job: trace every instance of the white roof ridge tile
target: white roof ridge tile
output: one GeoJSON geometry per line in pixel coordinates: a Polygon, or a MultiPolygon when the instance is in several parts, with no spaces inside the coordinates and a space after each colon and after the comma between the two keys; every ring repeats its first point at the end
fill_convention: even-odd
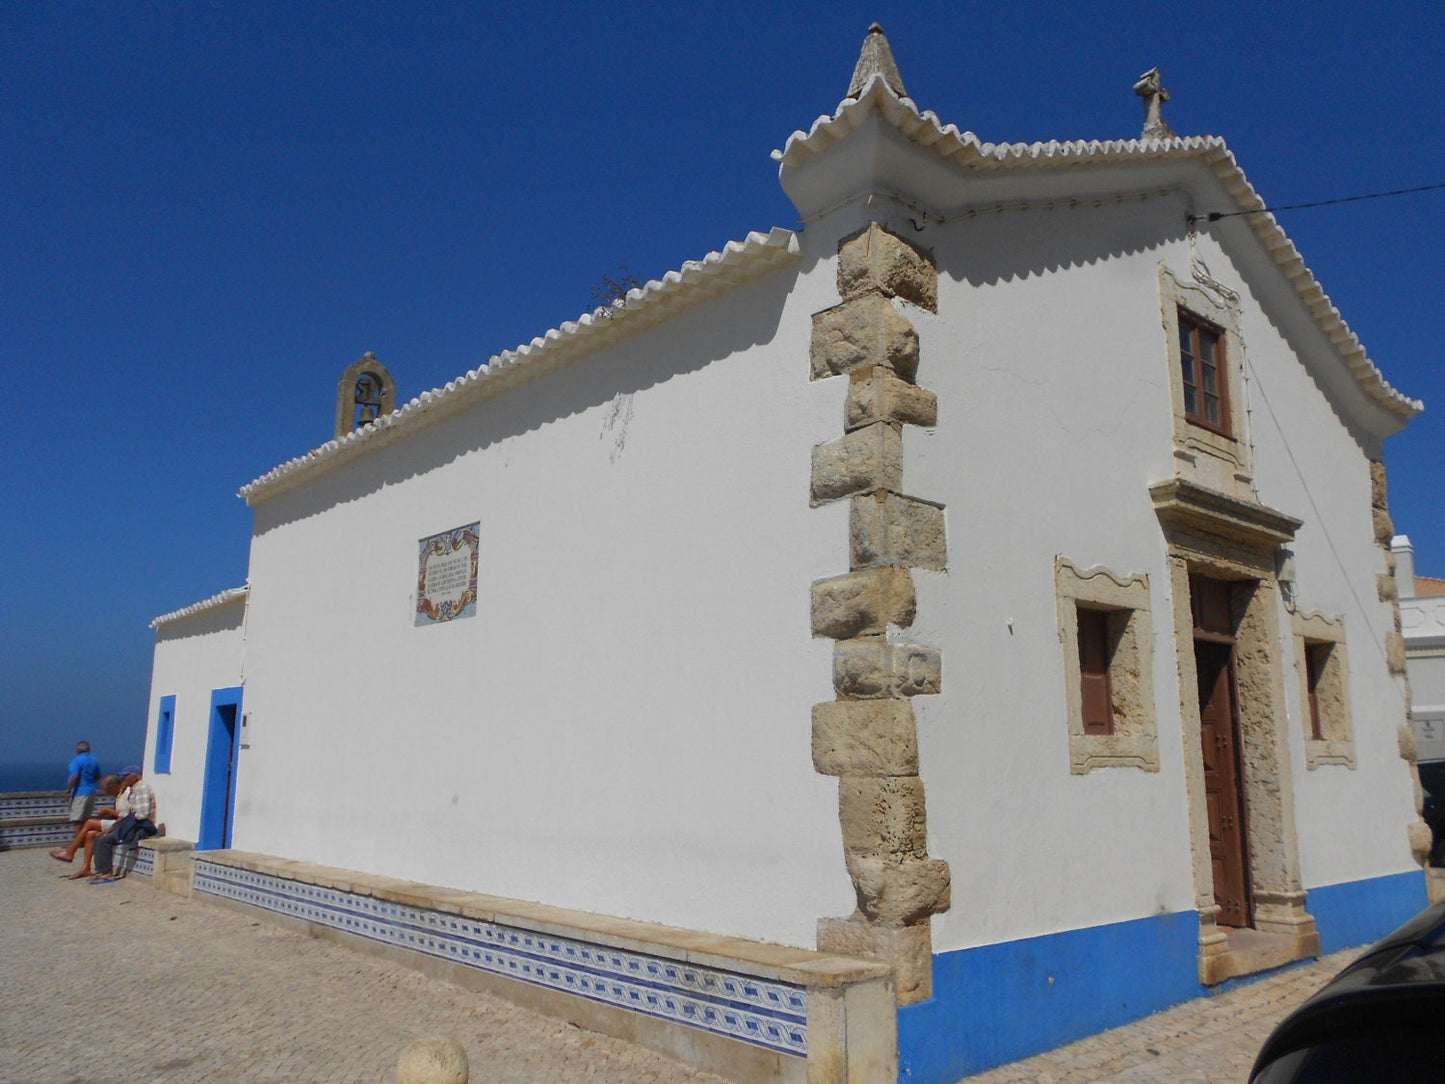
{"type": "Polygon", "coordinates": [[[1366,396],[1388,413],[1405,420],[1422,411],[1423,404],[1395,389],[1368,356],[1357,335],[1349,328],[1279,223],[1256,192],[1222,137],[1210,135],[1150,139],[1043,141],[1028,143],[984,143],[973,132],[942,124],[933,111],[920,111],[911,98],[899,98],[879,75],[874,75],[857,98],[844,99],[833,114],[817,117],[807,132],[795,131],[782,148],[771,153],[782,169],[798,165],[847,136],[875,110],[907,137],[966,169],[997,170],[1195,157],[1209,165],[1238,211],[1247,211],[1249,227],[1289,281],[1366,396]]]}
{"type": "Polygon", "coordinates": [[[366,426],[325,443],[304,455],[288,460],[242,487],[237,494],[251,504],[294,486],[312,474],[344,463],[449,416],[455,410],[546,372],[569,359],[566,355],[604,344],[632,329],[640,330],[660,313],[705,298],[711,285],[731,286],[761,274],[782,261],[799,257],[801,251],[794,231],[776,227],[765,233],[754,231],[699,260],[687,260],[681,267],[628,292],[624,298],[567,321],[524,344],[492,356],[485,364],[417,397],[366,426]]]}
{"type": "Polygon", "coordinates": [[[149,628],[155,629],[163,625],[186,619],[245,598],[250,590],[246,584],[242,586],[227,589],[207,598],[180,609],[159,616],[150,621],[149,628]]]}

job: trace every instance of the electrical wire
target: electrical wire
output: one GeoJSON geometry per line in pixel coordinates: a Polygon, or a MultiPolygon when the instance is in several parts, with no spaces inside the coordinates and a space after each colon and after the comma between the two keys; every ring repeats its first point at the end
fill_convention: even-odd
{"type": "Polygon", "coordinates": [[[1245,215],[1311,208],[1354,202],[1387,198],[1436,190],[1445,189],[1445,182],[1390,191],[1363,194],[1318,201],[1232,212],[1210,212],[1202,217],[1209,222],[1215,222],[1225,218],[1245,215]]]}

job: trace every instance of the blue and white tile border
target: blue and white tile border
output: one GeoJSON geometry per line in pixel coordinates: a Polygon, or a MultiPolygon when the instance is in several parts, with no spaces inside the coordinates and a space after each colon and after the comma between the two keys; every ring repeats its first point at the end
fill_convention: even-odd
{"type": "Polygon", "coordinates": [[[26,819],[56,817],[69,819],[70,800],[64,791],[56,792],[19,792],[0,794],[0,819],[22,818],[26,819]]]}
{"type": "Polygon", "coordinates": [[[193,890],[390,945],[755,1045],[778,1053],[805,1058],[808,1050],[807,991],[802,986],[743,975],[465,916],[446,913],[213,862],[196,855],[193,890]]]}
{"type": "Polygon", "coordinates": [[[48,822],[21,824],[0,824],[0,850],[6,850],[27,847],[51,846],[68,844],[75,836],[75,826],[68,822],[48,822]]]}

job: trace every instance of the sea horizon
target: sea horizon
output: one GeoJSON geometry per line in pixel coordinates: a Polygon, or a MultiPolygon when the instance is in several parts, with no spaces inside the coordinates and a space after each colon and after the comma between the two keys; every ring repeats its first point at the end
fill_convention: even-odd
{"type": "MultiPolygon", "coordinates": [[[[69,758],[56,762],[49,761],[0,763],[0,794],[8,793],[46,791],[61,792],[65,790],[68,779],[69,758]]],[[[102,775],[114,773],[127,762],[117,760],[113,763],[101,762],[102,775]]],[[[131,763],[139,762],[137,757],[131,763]]]]}

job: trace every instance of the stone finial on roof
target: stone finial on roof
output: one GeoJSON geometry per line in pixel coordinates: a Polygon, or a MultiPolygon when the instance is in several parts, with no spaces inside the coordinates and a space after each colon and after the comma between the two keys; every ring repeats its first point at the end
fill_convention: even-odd
{"type": "Polygon", "coordinates": [[[1177,138],[1177,133],[1162,119],[1162,104],[1170,99],[1169,92],[1162,86],[1160,70],[1156,67],[1142,74],[1134,86],[1134,93],[1144,99],[1145,109],[1145,121],[1140,138],[1146,140],[1157,140],[1177,138]]]}
{"type": "Polygon", "coordinates": [[[854,99],[860,97],[872,76],[881,75],[886,84],[901,98],[908,97],[889,44],[880,24],[873,22],[864,40],[859,58],[846,97],[854,99]]]}

